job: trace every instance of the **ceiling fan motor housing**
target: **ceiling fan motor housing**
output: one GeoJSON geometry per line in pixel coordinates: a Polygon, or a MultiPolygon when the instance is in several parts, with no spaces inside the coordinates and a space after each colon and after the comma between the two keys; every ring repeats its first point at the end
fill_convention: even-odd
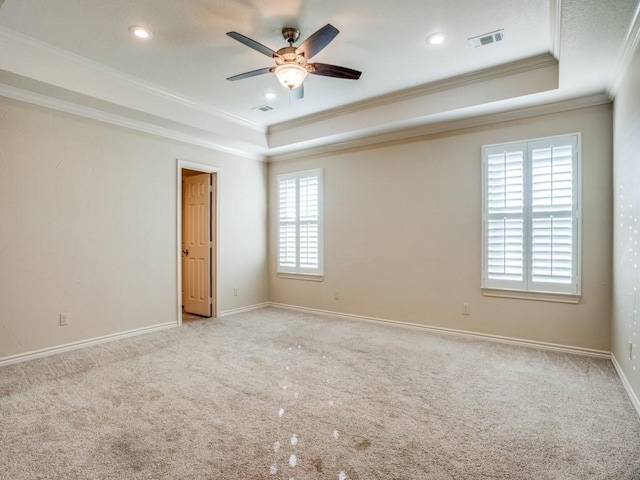
{"type": "Polygon", "coordinates": [[[287,42],[291,45],[298,40],[300,32],[297,28],[289,27],[284,27],[282,30],[282,35],[287,42]]]}

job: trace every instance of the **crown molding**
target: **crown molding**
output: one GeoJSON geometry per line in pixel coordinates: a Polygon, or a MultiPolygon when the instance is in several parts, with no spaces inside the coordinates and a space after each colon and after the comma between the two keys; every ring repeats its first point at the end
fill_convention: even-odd
{"type": "Polygon", "coordinates": [[[5,27],[0,26],[0,45],[4,43],[28,50],[36,50],[52,58],[72,63],[90,71],[97,72],[102,76],[137,89],[160,98],[217,118],[221,120],[231,122],[262,133],[266,133],[267,127],[259,123],[246,120],[240,117],[173,92],[171,90],[122,72],[68,51],[51,45],[5,27]]]}
{"type": "Polygon", "coordinates": [[[515,75],[552,66],[557,66],[558,62],[550,53],[540,55],[457,76],[415,87],[376,97],[372,99],[354,103],[338,108],[324,111],[319,113],[273,125],[268,128],[268,134],[279,133],[290,129],[313,124],[330,118],[347,114],[362,113],[371,108],[384,106],[402,101],[412,100],[437,93],[509,76],[515,75]]]}
{"type": "Polygon", "coordinates": [[[94,120],[181,142],[254,160],[265,161],[266,157],[262,154],[252,153],[242,148],[234,148],[202,137],[181,132],[176,130],[155,125],[85,106],[48,96],[6,85],[0,83],[0,95],[15,100],[75,115],[94,120]]]}
{"type": "Polygon", "coordinates": [[[560,60],[561,34],[561,21],[562,17],[561,13],[562,9],[562,0],[550,0],[550,22],[549,26],[550,34],[550,43],[551,47],[550,52],[556,59],[560,60]]]}
{"type": "Polygon", "coordinates": [[[636,51],[640,42],[640,3],[638,3],[632,20],[618,55],[616,63],[613,72],[612,79],[607,88],[607,92],[612,99],[617,95],[620,85],[636,51]]]}
{"type": "Polygon", "coordinates": [[[271,155],[266,158],[269,163],[282,161],[295,160],[322,155],[338,153],[356,149],[369,148],[376,148],[425,140],[434,135],[477,127],[563,112],[611,103],[609,96],[604,93],[595,94],[559,101],[554,101],[541,105],[519,108],[506,111],[426,124],[420,126],[387,133],[370,135],[352,140],[324,145],[282,154],[271,155]]]}

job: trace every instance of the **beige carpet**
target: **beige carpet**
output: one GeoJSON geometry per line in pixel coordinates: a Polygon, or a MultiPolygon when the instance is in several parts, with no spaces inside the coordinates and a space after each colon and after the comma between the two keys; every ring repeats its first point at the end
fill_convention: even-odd
{"type": "Polygon", "coordinates": [[[334,479],[476,479],[640,479],[640,423],[609,361],[417,331],[398,327],[361,323],[270,308],[211,321],[191,322],[179,328],[0,368],[0,479],[334,479]]]}

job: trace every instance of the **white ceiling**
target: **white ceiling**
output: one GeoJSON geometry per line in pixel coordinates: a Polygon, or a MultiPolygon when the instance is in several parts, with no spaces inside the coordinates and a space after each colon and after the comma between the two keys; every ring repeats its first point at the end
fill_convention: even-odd
{"type": "Polygon", "coordinates": [[[97,119],[121,118],[124,124],[157,133],[172,131],[175,138],[246,154],[268,155],[450,120],[469,114],[478,115],[607,92],[615,76],[624,42],[638,7],[638,0],[402,0],[234,0],[6,0],[0,9],[0,80],[0,94],[41,103],[54,97],[54,107],[77,112],[89,106],[97,119]],[[271,73],[235,82],[225,81],[227,76],[274,65],[272,60],[224,35],[233,29],[275,50],[287,45],[280,32],[285,25],[301,29],[301,41],[329,22],[340,30],[340,35],[312,60],[345,66],[364,72],[358,82],[310,75],[305,82],[305,99],[293,100],[271,73]],[[466,39],[502,28],[505,35],[503,42],[472,50],[466,39]],[[138,24],[148,27],[155,36],[143,42],[130,36],[128,26],[138,24]],[[449,39],[437,48],[424,41],[433,32],[445,32],[449,39]],[[267,103],[274,110],[262,113],[251,109],[267,103]],[[278,95],[274,101],[263,98],[267,91],[278,95]]]}

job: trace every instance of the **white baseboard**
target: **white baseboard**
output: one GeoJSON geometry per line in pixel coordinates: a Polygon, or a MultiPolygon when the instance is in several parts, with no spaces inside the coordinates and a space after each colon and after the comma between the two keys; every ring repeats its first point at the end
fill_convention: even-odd
{"type": "Polygon", "coordinates": [[[640,400],[636,394],[633,390],[621,367],[614,354],[611,354],[611,359],[615,369],[638,415],[640,418],[640,400]]]}
{"type": "Polygon", "coordinates": [[[140,335],[176,327],[178,326],[176,321],[167,323],[126,331],[71,343],[10,356],[6,357],[0,358],[0,367],[7,365],[35,359],[91,346],[140,335]]]}
{"type": "Polygon", "coordinates": [[[606,351],[535,341],[475,332],[448,328],[431,326],[399,321],[337,312],[277,303],[269,303],[273,307],[344,318],[362,321],[394,325],[402,327],[434,332],[467,337],[478,338],[501,343],[523,346],[574,354],[610,359],[612,354],[606,351]]]}
{"type": "Polygon", "coordinates": [[[264,302],[262,303],[256,304],[248,306],[227,310],[220,312],[219,317],[224,317],[232,315],[251,311],[261,309],[267,307],[272,304],[268,302],[264,302]]]}

